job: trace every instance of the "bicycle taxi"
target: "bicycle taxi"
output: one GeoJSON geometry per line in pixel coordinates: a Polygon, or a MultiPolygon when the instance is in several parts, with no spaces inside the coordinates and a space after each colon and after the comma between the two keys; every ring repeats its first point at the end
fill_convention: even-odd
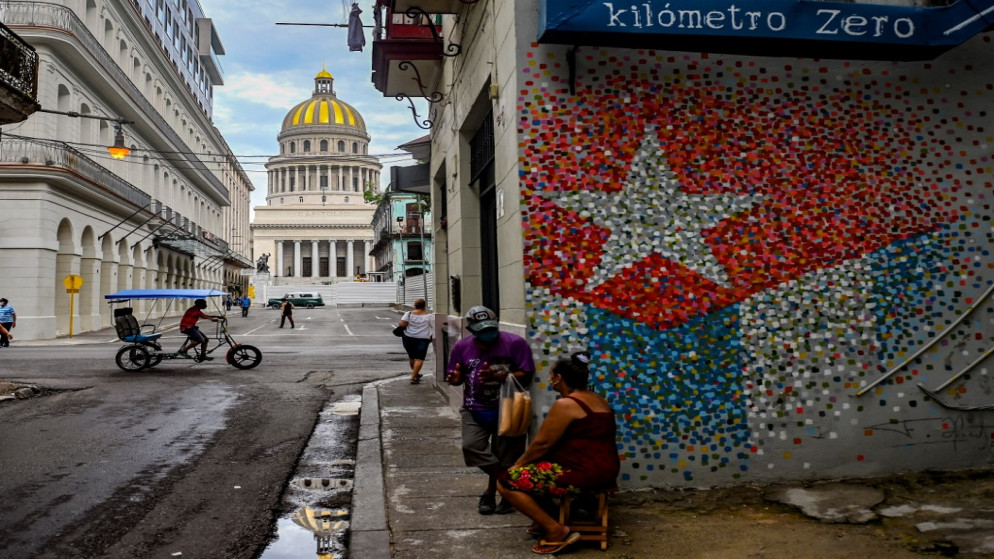
{"type": "Polygon", "coordinates": [[[224,360],[238,369],[250,369],[258,365],[262,359],[261,351],[254,346],[235,342],[228,331],[226,317],[220,305],[229,293],[215,290],[193,289],[134,289],[121,291],[104,297],[112,305],[125,305],[132,301],[149,300],[153,301],[145,317],[144,323],[140,324],[133,313],[134,309],[131,305],[113,309],[114,324],[119,339],[127,344],[119,349],[115,357],[116,364],[125,371],[138,371],[156,366],[164,360],[183,358],[177,351],[186,344],[188,338],[183,337],[176,351],[165,351],[159,343],[162,333],[157,331],[170,312],[182,312],[186,308],[176,308],[181,300],[205,299],[217,311],[216,315],[220,320],[216,321],[214,335],[203,332],[215,344],[202,354],[199,345],[190,350],[195,352],[194,361],[203,362],[207,356],[223,346],[227,348],[224,360]],[[154,324],[149,320],[155,312],[159,319],[154,324]]]}

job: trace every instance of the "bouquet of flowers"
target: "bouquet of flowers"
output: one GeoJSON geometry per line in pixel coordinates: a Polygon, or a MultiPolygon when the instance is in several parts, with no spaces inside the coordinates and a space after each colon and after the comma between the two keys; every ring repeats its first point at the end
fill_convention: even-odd
{"type": "Polygon", "coordinates": [[[564,473],[563,469],[559,464],[548,462],[539,462],[511,468],[508,473],[508,481],[514,488],[534,494],[540,495],[563,496],[569,493],[575,494],[581,491],[573,485],[561,485],[558,480],[564,473]]]}

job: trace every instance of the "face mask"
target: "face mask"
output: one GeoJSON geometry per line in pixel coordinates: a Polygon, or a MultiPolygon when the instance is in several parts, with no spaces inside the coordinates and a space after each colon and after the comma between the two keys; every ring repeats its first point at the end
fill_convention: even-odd
{"type": "Polygon", "coordinates": [[[474,337],[481,342],[485,344],[490,344],[494,342],[498,339],[499,335],[499,331],[496,329],[489,329],[475,334],[474,333],[474,337]]]}

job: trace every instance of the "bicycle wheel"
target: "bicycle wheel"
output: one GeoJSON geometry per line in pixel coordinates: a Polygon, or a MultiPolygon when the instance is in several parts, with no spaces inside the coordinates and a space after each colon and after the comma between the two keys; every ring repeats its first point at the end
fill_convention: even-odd
{"type": "Polygon", "coordinates": [[[254,346],[248,345],[235,345],[229,349],[226,355],[226,361],[233,366],[240,369],[250,369],[255,367],[262,361],[262,355],[260,350],[254,346]]]}
{"type": "Polygon", "coordinates": [[[123,370],[128,371],[139,371],[149,365],[150,361],[149,353],[146,348],[140,345],[129,345],[121,348],[117,353],[115,359],[116,364],[123,370]]]}
{"type": "Polygon", "coordinates": [[[146,368],[150,368],[154,367],[160,363],[163,359],[163,355],[150,355],[149,359],[149,363],[147,364],[146,368]]]}

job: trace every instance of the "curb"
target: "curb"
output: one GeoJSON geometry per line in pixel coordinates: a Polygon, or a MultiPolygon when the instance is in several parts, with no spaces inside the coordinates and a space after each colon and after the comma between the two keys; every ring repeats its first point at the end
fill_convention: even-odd
{"type": "Polygon", "coordinates": [[[380,437],[380,416],[377,386],[372,384],[363,387],[359,434],[353,492],[353,511],[349,549],[349,556],[376,559],[387,559],[391,558],[390,547],[390,534],[387,526],[384,487],[382,453],[380,437]]]}

